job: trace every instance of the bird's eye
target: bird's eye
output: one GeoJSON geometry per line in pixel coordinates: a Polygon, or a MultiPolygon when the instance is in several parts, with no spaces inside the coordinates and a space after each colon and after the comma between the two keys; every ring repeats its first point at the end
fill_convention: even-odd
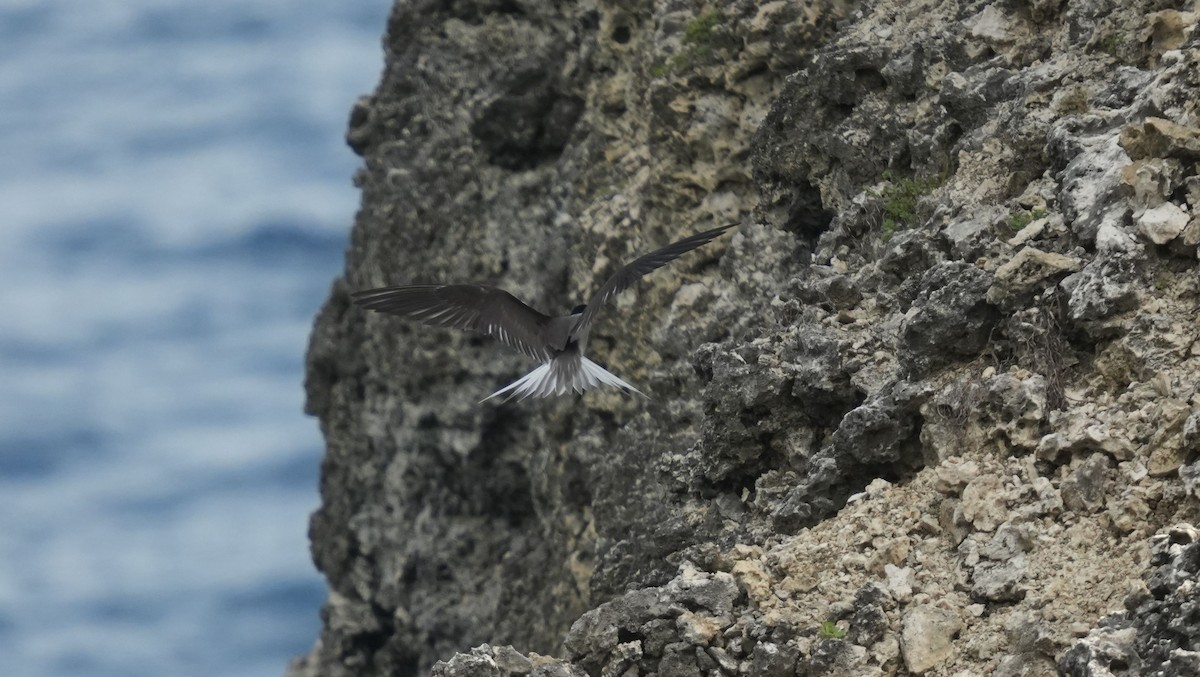
{"type": "Polygon", "coordinates": [[[587,305],[578,305],[574,307],[570,315],[582,314],[586,309],[587,305]]]}

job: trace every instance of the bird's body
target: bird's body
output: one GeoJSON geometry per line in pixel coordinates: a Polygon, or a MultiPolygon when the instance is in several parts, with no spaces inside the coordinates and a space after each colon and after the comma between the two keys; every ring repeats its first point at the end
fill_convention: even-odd
{"type": "Polygon", "coordinates": [[[645,396],[641,391],[590,360],[584,354],[589,332],[596,314],[603,305],[643,276],[687,252],[711,241],[737,224],[731,224],[691,236],[641,257],[613,274],[585,305],[577,306],[570,314],[556,317],[548,316],[530,307],[501,288],[475,284],[435,285],[405,285],[365,290],[352,294],[354,301],[365,308],[409,318],[426,324],[472,331],[493,337],[508,346],[540,361],[541,365],[520,379],[490,395],[485,401],[503,395],[509,398],[545,397],[583,391],[605,385],[645,396]]]}

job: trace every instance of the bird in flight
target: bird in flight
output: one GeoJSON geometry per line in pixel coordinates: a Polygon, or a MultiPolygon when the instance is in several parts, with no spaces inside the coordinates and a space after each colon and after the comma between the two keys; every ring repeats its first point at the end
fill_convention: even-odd
{"type": "Polygon", "coordinates": [[[586,305],[576,306],[569,315],[553,317],[541,313],[502,289],[480,284],[429,285],[423,284],[382,287],[352,293],[352,301],[365,308],[407,318],[428,325],[472,331],[495,338],[505,345],[541,362],[536,369],[484,399],[481,403],[503,395],[503,403],[512,398],[545,397],[583,391],[606,385],[645,397],[644,393],[585,357],[584,353],[590,328],[598,312],[605,304],[647,274],[688,252],[712,241],[738,224],[731,224],[701,232],[644,255],[618,270],[595,292],[586,305]]]}

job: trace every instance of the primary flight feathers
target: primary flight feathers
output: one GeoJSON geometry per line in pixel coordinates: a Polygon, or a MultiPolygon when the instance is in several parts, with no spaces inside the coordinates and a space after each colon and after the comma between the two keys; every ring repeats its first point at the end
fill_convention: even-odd
{"type": "Polygon", "coordinates": [[[534,358],[544,360],[552,357],[543,332],[552,318],[532,308],[502,289],[478,284],[456,284],[452,285],[406,285],[366,290],[352,294],[355,303],[365,308],[409,318],[429,325],[472,331],[494,337],[506,345],[534,358]]]}
{"type": "Polygon", "coordinates": [[[558,317],[549,316],[537,311],[502,289],[480,284],[406,285],[377,288],[352,293],[353,301],[364,308],[400,316],[429,325],[472,331],[489,336],[543,364],[532,372],[488,397],[484,401],[507,393],[509,398],[543,397],[583,391],[602,385],[610,385],[628,392],[641,392],[586,358],[583,349],[592,323],[601,307],[643,276],[694,249],[710,242],[738,224],[730,224],[693,235],[645,255],[618,270],[599,288],[580,312],[558,317]]]}

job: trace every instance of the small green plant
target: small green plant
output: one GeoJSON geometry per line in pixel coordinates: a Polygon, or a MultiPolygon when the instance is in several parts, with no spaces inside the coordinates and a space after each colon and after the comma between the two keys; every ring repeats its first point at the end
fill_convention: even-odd
{"type": "Polygon", "coordinates": [[[1030,211],[1024,210],[1012,213],[1009,217],[1007,225],[1010,231],[1014,233],[1018,232],[1034,221],[1045,216],[1045,210],[1040,208],[1036,208],[1030,211]]]}
{"type": "Polygon", "coordinates": [[[714,29],[722,23],[724,16],[720,10],[711,10],[691,19],[685,26],[683,39],[684,49],[668,59],[653,66],[650,70],[652,77],[658,78],[690,69],[696,62],[712,56],[712,42],[714,29]]]}
{"type": "Polygon", "coordinates": [[[1114,31],[1107,34],[1098,44],[1099,50],[1115,58],[1119,58],[1121,50],[1125,46],[1126,38],[1121,32],[1114,31]]]}
{"type": "Polygon", "coordinates": [[[820,637],[827,639],[840,639],[845,637],[846,631],[837,626],[835,622],[828,620],[821,622],[819,630],[820,637]]]}
{"type": "Polygon", "coordinates": [[[693,45],[711,43],[713,29],[722,22],[723,16],[719,10],[712,10],[690,20],[685,27],[684,42],[693,45]]]}
{"type": "Polygon", "coordinates": [[[885,172],[883,178],[890,183],[879,192],[882,202],[882,215],[881,230],[885,241],[890,239],[896,232],[915,226],[919,220],[918,203],[920,198],[930,193],[944,182],[944,178],[939,176],[895,178],[889,172],[885,172]]]}

